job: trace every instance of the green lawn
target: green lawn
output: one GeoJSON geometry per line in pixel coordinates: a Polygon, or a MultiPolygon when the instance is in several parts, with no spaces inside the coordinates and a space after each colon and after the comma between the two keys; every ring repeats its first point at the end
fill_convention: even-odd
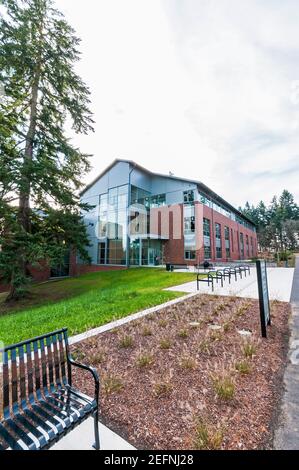
{"type": "Polygon", "coordinates": [[[4,302],[5,295],[0,293],[0,341],[9,344],[39,335],[63,327],[68,327],[70,335],[76,334],[120,318],[148,307],[154,306],[183,295],[182,293],[163,291],[164,288],[197,279],[194,273],[170,273],[158,268],[136,268],[123,271],[111,271],[88,274],[80,277],[45,283],[32,287],[30,298],[23,301],[9,306],[4,302]]]}

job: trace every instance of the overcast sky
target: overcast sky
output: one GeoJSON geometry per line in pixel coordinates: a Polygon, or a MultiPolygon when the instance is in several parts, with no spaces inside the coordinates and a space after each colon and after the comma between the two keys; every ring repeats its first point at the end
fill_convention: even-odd
{"type": "Polygon", "coordinates": [[[62,10],[81,38],[82,59],[78,71],[92,91],[92,109],[96,122],[94,134],[87,137],[77,137],[76,142],[82,150],[93,154],[92,162],[93,170],[83,181],[89,182],[115,158],[131,159],[154,171],[199,179],[236,206],[243,205],[247,200],[256,204],[261,198],[267,202],[286,187],[299,198],[299,0],[56,0],[58,8],[62,10]]]}

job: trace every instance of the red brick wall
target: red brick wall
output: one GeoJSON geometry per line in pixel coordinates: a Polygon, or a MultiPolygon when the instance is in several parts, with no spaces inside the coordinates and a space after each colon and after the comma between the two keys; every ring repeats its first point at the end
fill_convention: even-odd
{"type": "Polygon", "coordinates": [[[164,256],[164,260],[166,263],[170,262],[176,264],[186,264],[186,261],[184,257],[184,249],[183,226],[183,205],[180,205],[181,219],[180,223],[180,227],[181,239],[174,239],[174,218],[173,213],[169,210],[169,240],[165,241],[164,256]]]}
{"type": "Polygon", "coordinates": [[[110,266],[86,265],[77,265],[76,268],[77,275],[81,275],[83,274],[96,272],[103,271],[124,270],[128,268],[125,266],[110,266]]]}
{"type": "Polygon", "coordinates": [[[47,266],[46,262],[40,262],[40,266],[32,267],[34,266],[30,266],[29,265],[28,270],[33,279],[37,282],[44,282],[48,280],[51,274],[51,269],[47,266]]]}
{"type": "Polygon", "coordinates": [[[212,261],[216,261],[215,232],[215,223],[219,223],[221,227],[222,257],[216,260],[223,262],[227,261],[225,249],[225,235],[224,230],[225,226],[229,228],[230,236],[230,245],[231,255],[229,260],[240,260],[240,232],[244,235],[244,259],[250,258],[257,255],[257,240],[256,233],[206,206],[197,202],[195,203],[196,223],[196,243],[197,247],[196,254],[196,260],[185,260],[184,255],[184,240],[183,227],[184,223],[183,216],[183,204],[180,205],[181,213],[181,220],[180,225],[181,239],[174,239],[173,236],[174,229],[171,208],[169,208],[169,240],[165,242],[164,255],[165,262],[170,262],[176,264],[185,264],[192,265],[204,262],[203,231],[203,217],[208,218],[211,224],[211,245],[212,261]],[[249,245],[249,257],[246,248],[246,235],[248,235],[249,245]],[[254,250],[252,255],[251,248],[250,237],[252,237],[254,250]],[[232,242],[231,229],[233,232],[233,244],[232,242]]]}
{"type": "Polygon", "coordinates": [[[219,213],[204,205],[204,209],[203,211],[204,217],[209,219],[211,223],[211,239],[212,255],[212,259],[215,260],[215,223],[219,223],[221,227],[222,254],[224,256],[218,261],[226,261],[225,252],[225,244],[224,227],[227,226],[230,232],[231,260],[240,260],[240,233],[243,233],[244,237],[244,259],[251,258],[252,256],[251,250],[250,237],[253,237],[254,249],[253,256],[256,256],[257,238],[256,233],[219,213]],[[248,235],[249,241],[249,256],[247,255],[246,248],[246,235],[248,235]],[[231,233],[231,229],[233,232],[233,243],[232,245],[231,233]]]}

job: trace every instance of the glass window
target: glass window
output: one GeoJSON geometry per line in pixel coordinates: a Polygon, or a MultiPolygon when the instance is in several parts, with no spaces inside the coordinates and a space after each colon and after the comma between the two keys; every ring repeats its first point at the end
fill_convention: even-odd
{"type": "Polygon", "coordinates": [[[210,259],[211,259],[211,247],[209,246],[204,246],[204,258],[205,260],[210,259]]]}
{"type": "Polygon", "coordinates": [[[204,236],[210,237],[210,220],[205,218],[203,220],[203,226],[204,236]]]}
{"type": "Polygon", "coordinates": [[[98,238],[103,238],[107,236],[107,217],[108,211],[107,213],[108,195],[106,194],[101,194],[99,198],[99,207],[98,228],[98,238]]]}
{"type": "Polygon", "coordinates": [[[122,240],[116,239],[109,239],[107,243],[107,264],[124,265],[126,262],[126,252],[125,247],[122,240]]]}
{"type": "Polygon", "coordinates": [[[225,244],[226,254],[226,258],[230,258],[231,254],[230,253],[230,234],[229,227],[225,227],[224,232],[225,230],[225,244]]]}
{"type": "Polygon", "coordinates": [[[109,189],[108,196],[108,201],[110,206],[116,206],[117,204],[118,188],[111,188],[113,189],[109,189]]]}
{"type": "Polygon", "coordinates": [[[185,251],[185,259],[190,260],[192,260],[196,259],[196,251],[192,250],[188,251],[185,251]]]}
{"type": "Polygon", "coordinates": [[[215,223],[215,231],[216,249],[216,258],[222,258],[222,250],[221,233],[221,226],[219,223],[215,223]]]}
{"type": "Polygon", "coordinates": [[[244,238],[243,233],[240,233],[240,247],[241,257],[244,257],[244,238]]]}
{"type": "Polygon", "coordinates": [[[204,244],[204,258],[207,259],[211,259],[211,224],[209,219],[205,218],[203,220],[203,224],[204,244]]]}
{"type": "Polygon", "coordinates": [[[190,204],[194,202],[194,190],[187,190],[189,191],[184,191],[183,195],[184,199],[184,204],[190,204]]]}
{"type": "MultiPolygon", "coordinates": [[[[157,194],[159,195],[155,195],[150,198],[150,207],[155,208],[166,205],[166,194],[157,194]]],[[[147,202],[148,204],[148,198],[144,198],[146,199],[144,204],[145,206],[147,202]]]]}
{"type": "Polygon", "coordinates": [[[190,234],[195,232],[195,210],[194,206],[185,206],[184,209],[184,233],[186,234],[190,234]]]}

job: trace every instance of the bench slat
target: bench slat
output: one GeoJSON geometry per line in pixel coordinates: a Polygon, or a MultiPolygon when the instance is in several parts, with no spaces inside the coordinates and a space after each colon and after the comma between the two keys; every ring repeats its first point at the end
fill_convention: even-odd
{"type": "Polygon", "coordinates": [[[24,353],[24,346],[20,346],[18,349],[19,355],[19,372],[20,390],[20,394],[21,406],[23,406],[23,405],[26,400],[26,383],[25,372],[24,353]]]}
{"type": "Polygon", "coordinates": [[[47,337],[46,339],[47,353],[47,363],[49,378],[49,389],[52,390],[54,389],[54,381],[53,364],[53,360],[52,347],[51,349],[52,344],[51,337],[47,337]]]}
{"type": "Polygon", "coordinates": [[[24,426],[25,430],[26,429],[34,435],[38,440],[41,448],[47,445],[47,441],[44,435],[38,430],[36,426],[35,426],[26,418],[24,414],[18,413],[20,414],[18,414],[14,416],[14,420],[24,426]]]}
{"type": "Polygon", "coordinates": [[[17,421],[10,419],[9,419],[5,421],[6,426],[8,426],[13,432],[15,434],[19,437],[18,438],[22,440],[29,450],[36,450],[37,448],[36,444],[28,435],[28,433],[24,432],[24,430],[18,425],[17,421]]]}
{"type": "Polygon", "coordinates": [[[61,380],[63,385],[66,385],[67,381],[66,370],[66,353],[65,349],[64,344],[62,333],[59,333],[58,335],[59,347],[59,351],[61,370],[61,380]]]}
{"type": "Polygon", "coordinates": [[[4,424],[0,423],[0,432],[1,436],[9,447],[13,450],[23,450],[22,446],[18,443],[16,439],[11,435],[3,425],[4,424]]]}
{"type": "Polygon", "coordinates": [[[26,346],[26,357],[27,373],[26,378],[27,376],[28,384],[28,397],[29,401],[33,401],[34,400],[33,393],[33,368],[31,352],[31,343],[28,343],[26,346]]]}
{"type": "Polygon", "coordinates": [[[10,396],[9,389],[9,378],[8,357],[8,353],[5,351],[3,354],[3,399],[4,417],[6,417],[10,415],[10,401],[9,394],[10,396]]]}

